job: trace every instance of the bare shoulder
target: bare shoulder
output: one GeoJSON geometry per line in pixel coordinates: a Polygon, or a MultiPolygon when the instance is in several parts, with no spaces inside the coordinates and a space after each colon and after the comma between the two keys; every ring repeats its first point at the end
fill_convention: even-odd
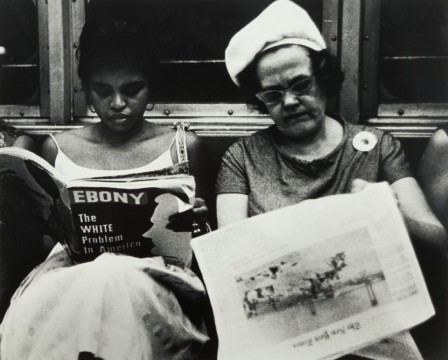
{"type": "Polygon", "coordinates": [[[164,125],[156,124],[149,122],[145,122],[143,130],[141,132],[141,138],[146,142],[152,143],[154,142],[162,142],[169,141],[175,137],[176,131],[174,128],[164,125]]]}
{"type": "Polygon", "coordinates": [[[87,141],[90,136],[90,127],[86,126],[88,127],[84,127],[63,132],[55,134],[54,137],[58,143],[59,144],[67,145],[70,146],[74,143],[79,144],[79,142],[83,142],[87,141]]]}
{"type": "Polygon", "coordinates": [[[188,155],[190,160],[190,164],[192,162],[197,163],[204,159],[206,155],[207,151],[206,151],[203,139],[192,131],[187,131],[186,134],[186,140],[188,155]]]}
{"type": "Polygon", "coordinates": [[[428,149],[431,150],[431,149],[438,150],[443,150],[448,151],[448,135],[444,130],[440,129],[438,129],[432,136],[428,143],[428,149]]]}
{"type": "Polygon", "coordinates": [[[433,135],[429,141],[421,157],[418,168],[418,176],[421,185],[432,203],[445,202],[447,198],[446,188],[448,187],[448,182],[447,178],[448,172],[448,136],[444,130],[438,129],[433,135]]]}
{"type": "Polygon", "coordinates": [[[187,148],[193,150],[200,148],[203,144],[203,141],[195,132],[191,131],[186,131],[186,138],[187,148]]]}
{"type": "Polygon", "coordinates": [[[428,143],[423,153],[420,163],[420,168],[443,168],[445,174],[448,170],[446,167],[448,160],[448,135],[444,130],[440,129],[433,134],[428,143]]]}
{"type": "Polygon", "coordinates": [[[59,133],[53,135],[54,139],[50,136],[47,136],[43,142],[40,153],[41,157],[47,161],[54,166],[56,157],[60,146],[62,145],[63,148],[82,147],[87,140],[87,135],[85,129],[81,128],[59,133]]]}
{"type": "Polygon", "coordinates": [[[56,144],[53,139],[49,136],[48,136],[44,139],[40,152],[40,156],[53,166],[54,166],[56,157],[58,152],[58,149],[56,144]]]}

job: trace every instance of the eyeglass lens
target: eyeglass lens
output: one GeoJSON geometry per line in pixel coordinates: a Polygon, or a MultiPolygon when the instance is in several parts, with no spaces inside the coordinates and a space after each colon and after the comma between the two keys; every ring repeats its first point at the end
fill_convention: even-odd
{"type": "Polygon", "coordinates": [[[278,103],[282,101],[284,95],[287,91],[291,91],[294,95],[298,96],[302,95],[310,89],[312,83],[311,78],[306,78],[299,81],[294,84],[289,88],[284,90],[270,90],[259,92],[256,96],[262,101],[266,103],[278,103]]]}

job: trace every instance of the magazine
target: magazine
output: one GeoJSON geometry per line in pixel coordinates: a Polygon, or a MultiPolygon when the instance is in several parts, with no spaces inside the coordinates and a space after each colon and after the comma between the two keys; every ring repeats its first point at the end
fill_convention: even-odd
{"type": "Polygon", "coordinates": [[[167,168],[151,172],[113,171],[110,176],[98,177],[67,181],[47,162],[35,154],[25,150],[16,148],[0,148],[0,221],[8,223],[14,223],[18,226],[27,226],[27,221],[33,222],[45,234],[64,245],[72,258],[78,262],[90,261],[102,253],[107,252],[121,253],[139,257],[162,256],[169,263],[179,266],[190,266],[192,253],[190,246],[191,232],[175,232],[166,228],[170,215],[191,209],[195,191],[194,178],[187,174],[188,166],[186,162],[167,168]]]}
{"type": "Polygon", "coordinates": [[[389,185],[382,183],[369,186],[359,193],[338,195],[312,200],[237,222],[214,232],[192,240],[192,246],[207,288],[215,317],[219,341],[219,359],[333,359],[393,335],[406,341],[407,332],[399,333],[424,321],[434,315],[434,310],[404,223],[389,185]]]}

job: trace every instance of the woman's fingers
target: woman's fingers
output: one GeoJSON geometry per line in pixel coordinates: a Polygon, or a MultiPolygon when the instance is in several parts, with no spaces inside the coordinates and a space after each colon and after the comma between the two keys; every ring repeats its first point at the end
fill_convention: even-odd
{"type": "Polygon", "coordinates": [[[193,207],[193,221],[202,222],[200,221],[205,221],[207,218],[208,212],[208,208],[206,205],[205,201],[201,198],[195,198],[194,204],[193,207]]]}
{"type": "Polygon", "coordinates": [[[352,183],[351,193],[356,193],[365,189],[365,188],[371,183],[362,179],[354,179],[352,183]]]}
{"type": "Polygon", "coordinates": [[[189,210],[180,213],[174,214],[169,217],[169,222],[166,227],[171,230],[178,232],[189,231],[193,231],[193,222],[200,223],[205,222],[207,218],[208,210],[204,200],[200,198],[196,198],[193,205],[193,208],[189,210]]]}
{"type": "MultiPolygon", "coordinates": [[[[351,193],[356,193],[363,190],[372,183],[361,179],[355,179],[352,183],[351,193]]],[[[397,206],[400,207],[400,204],[398,196],[396,192],[391,188],[393,195],[394,195],[397,206]]]]}

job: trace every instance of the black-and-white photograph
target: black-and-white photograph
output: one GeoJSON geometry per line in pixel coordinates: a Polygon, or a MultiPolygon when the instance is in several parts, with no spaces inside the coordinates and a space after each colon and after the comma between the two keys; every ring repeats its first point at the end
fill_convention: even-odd
{"type": "Polygon", "coordinates": [[[267,342],[290,337],[295,337],[365,311],[370,308],[386,304],[392,299],[380,264],[366,230],[361,229],[334,238],[331,244],[319,243],[309,246],[302,251],[282,257],[235,277],[241,296],[241,305],[244,309],[251,331],[268,334],[267,342]]]}
{"type": "MultiPolygon", "coordinates": [[[[433,306],[414,323],[401,329],[402,333],[372,347],[355,349],[361,357],[379,359],[386,353],[398,360],[405,352],[408,360],[440,360],[448,357],[448,271],[448,0],[0,0],[0,182],[7,185],[0,187],[0,358],[5,360],[58,359],[138,360],[142,358],[169,359],[217,359],[223,352],[221,327],[232,327],[233,318],[218,319],[204,271],[214,264],[208,259],[198,261],[189,241],[275,211],[332,196],[362,193],[375,183],[388,183],[410,240],[425,284],[418,295],[429,297],[433,306]],[[11,167],[1,157],[32,158],[59,183],[42,207],[17,177],[10,176],[11,167]],[[176,267],[196,284],[195,302],[146,275],[140,259],[176,267]],[[95,306],[83,306],[83,301],[60,299],[60,287],[89,299],[88,285],[75,280],[83,278],[118,292],[126,305],[101,292],[107,301],[92,322],[64,320],[61,313],[73,319],[89,319],[95,306]],[[177,181],[182,190],[166,189],[156,196],[174,195],[172,201],[136,208],[132,202],[125,210],[114,210],[113,200],[139,202],[140,194],[148,193],[150,179],[164,180],[168,173],[175,179],[188,178],[189,184],[177,181]],[[79,214],[61,184],[94,180],[110,181],[126,190],[76,190],[76,197],[90,204],[102,200],[97,212],[82,210],[79,214]],[[119,268],[139,286],[110,284],[99,275],[119,268]],[[133,319],[127,332],[108,322],[116,314],[128,314],[133,319]],[[139,316],[134,304],[147,301],[147,314],[164,308],[163,316],[139,316]],[[152,296],[155,287],[166,295],[161,301],[152,296]],[[104,325],[107,331],[98,331],[92,323],[104,325]],[[91,274],[90,266],[99,266],[98,274],[91,274]],[[136,266],[125,268],[123,257],[136,266]],[[137,182],[143,191],[133,193],[137,182]],[[131,229],[126,238],[121,228],[131,229]]],[[[254,331],[265,328],[278,337],[301,333],[298,327],[290,333],[286,325],[270,323],[273,314],[285,313],[285,319],[310,318],[319,326],[360,311],[390,304],[389,290],[374,255],[362,266],[352,252],[367,241],[362,238],[346,246],[319,249],[318,244],[293,256],[268,261],[252,272],[236,275],[242,314],[254,331]]],[[[306,220],[296,219],[297,228],[307,228],[306,220]]],[[[311,320],[301,324],[301,329],[313,328],[311,320]]],[[[324,228],[327,219],[318,218],[324,228]]],[[[275,222],[270,228],[281,230],[275,222]]]]}

